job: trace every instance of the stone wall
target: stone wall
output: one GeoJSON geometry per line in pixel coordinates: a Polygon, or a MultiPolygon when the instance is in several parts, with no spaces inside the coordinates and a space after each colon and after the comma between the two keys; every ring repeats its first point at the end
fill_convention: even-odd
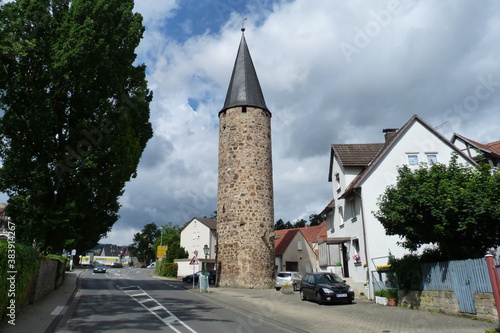
{"type": "Polygon", "coordinates": [[[475,305],[477,313],[475,314],[468,314],[459,312],[458,308],[458,304],[455,293],[451,291],[400,291],[398,296],[399,304],[413,308],[443,313],[453,315],[462,315],[476,317],[485,320],[498,321],[497,311],[496,310],[492,293],[475,293],[474,296],[475,305]]]}
{"type": "Polygon", "coordinates": [[[498,314],[495,306],[493,293],[475,293],[474,296],[474,300],[477,313],[479,318],[490,320],[497,323],[500,319],[500,314],[498,314]]]}
{"type": "Polygon", "coordinates": [[[218,246],[217,261],[218,284],[223,287],[262,288],[272,288],[274,283],[274,215],[273,192],[270,111],[249,107],[234,107],[220,113],[219,145],[217,227],[218,246]]]}
{"type": "Polygon", "coordinates": [[[41,259],[39,265],[37,275],[36,275],[34,288],[31,299],[31,303],[35,302],[42,297],[54,290],[56,285],[56,279],[58,267],[58,260],[45,260],[41,259]]]}

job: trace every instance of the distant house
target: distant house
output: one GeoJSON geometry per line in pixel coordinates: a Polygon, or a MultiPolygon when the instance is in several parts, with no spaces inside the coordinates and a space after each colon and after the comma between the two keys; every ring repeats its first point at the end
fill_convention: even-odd
{"type": "Polygon", "coordinates": [[[316,270],[317,264],[317,260],[316,255],[311,245],[304,236],[302,232],[302,228],[291,229],[275,230],[276,237],[274,242],[275,246],[275,260],[276,272],[285,271],[298,271],[303,275],[316,270]]]}
{"type": "Polygon", "coordinates": [[[451,138],[451,142],[462,152],[477,162],[482,160],[488,163],[495,168],[500,168],[500,141],[497,141],[485,144],[482,144],[455,133],[451,138]]]}
{"type": "Polygon", "coordinates": [[[106,244],[101,249],[100,257],[101,256],[119,256],[121,257],[123,253],[123,246],[112,245],[106,244]]]}
{"type": "Polygon", "coordinates": [[[190,253],[188,259],[176,259],[175,261],[178,265],[178,276],[183,276],[191,274],[195,271],[202,270],[205,259],[203,248],[206,245],[210,248],[210,253],[207,259],[208,269],[214,269],[216,254],[216,228],[217,222],[215,219],[194,217],[191,221],[188,222],[181,232],[180,237],[180,246],[190,253]],[[195,256],[198,259],[199,265],[189,265],[195,256]]]}
{"type": "Polygon", "coordinates": [[[321,269],[330,270],[335,261],[341,262],[344,277],[352,278],[355,289],[363,291],[365,282],[369,288],[367,296],[373,297],[373,285],[379,276],[376,272],[376,266],[387,264],[389,253],[399,258],[408,251],[398,245],[399,237],[386,235],[384,227],[374,216],[373,212],[378,210],[377,203],[379,196],[383,194],[387,186],[396,183],[398,166],[407,165],[411,168],[417,168],[422,163],[448,163],[453,153],[457,154],[459,163],[474,165],[476,162],[416,115],[399,129],[385,129],[385,142],[361,144],[332,144],[328,179],[333,185],[333,200],[325,210],[327,217],[328,238],[319,244],[320,262],[321,269]]]}
{"type": "Polygon", "coordinates": [[[7,204],[4,203],[0,204],[0,239],[8,240],[9,236],[9,226],[8,224],[10,220],[10,217],[6,215],[6,212],[7,204]]]}
{"type": "Polygon", "coordinates": [[[326,220],[319,225],[315,226],[306,225],[306,226],[302,228],[298,228],[302,233],[307,242],[308,242],[315,253],[317,258],[319,254],[318,251],[318,243],[327,238],[327,225],[326,220]]]}

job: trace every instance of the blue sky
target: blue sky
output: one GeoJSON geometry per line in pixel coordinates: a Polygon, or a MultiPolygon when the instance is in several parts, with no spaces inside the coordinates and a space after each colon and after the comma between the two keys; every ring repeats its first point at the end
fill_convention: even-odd
{"type": "Polygon", "coordinates": [[[500,140],[500,61],[500,2],[455,0],[432,1],[380,0],[321,1],[317,0],[271,1],[252,1],[136,0],[136,10],[143,15],[146,32],[137,50],[139,62],[147,64],[148,82],[155,95],[151,107],[151,120],[155,133],[145,150],[138,169],[138,177],[129,182],[121,201],[120,218],[105,241],[122,245],[132,242],[132,235],[149,222],[183,224],[196,216],[209,216],[216,208],[218,129],[218,113],[223,104],[241,35],[241,21],[245,17],[245,35],[272,119],[273,160],[276,220],[293,221],[321,211],[333,197],[332,186],[328,179],[330,145],[334,143],[362,143],[383,142],[383,128],[400,128],[416,113],[448,138],[455,132],[482,143],[500,140]]]}

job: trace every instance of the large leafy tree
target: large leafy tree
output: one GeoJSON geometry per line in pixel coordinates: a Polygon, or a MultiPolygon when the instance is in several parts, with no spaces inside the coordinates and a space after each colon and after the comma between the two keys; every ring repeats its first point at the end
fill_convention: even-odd
{"type": "Polygon", "coordinates": [[[144,65],[134,65],[136,58],[135,50],[144,32],[141,15],[133,12],[134,0],[19,0],[5,3],[0,1],[0,110],[3,115],[0,121],[0,156],[2,163],[0,170],[0,190],[10,195],[8,213],[17,225],[16,235],[18,240],[30,244],[34,241],[43,249],[59,250],[75,248],[82,251],[92,247],[107,233],[118,218],[119,202],[126,181],[135,176],[138,163],[148,140],[152,137],[152,128],[149,122],[149,104],[153,96],[146,86],[144,65]]]}
{"type": "Polygon", "coordinates": [[[168,246],[168,250],[164,259],[165,262],[170,263],[174,262],[174,259],[183,259],[188,258],[189,253],[180,245],[180,236],[182,229],[179,225],[175,225],[171,222],[169,222],[160,228],[160,236],[157,240],[155,244],[157,246],[161,245],[168,246]]]}
{"type": "Polygon", "coordinates": [[[146,224],[141,232],[134,234],[133,243],[129,248],[129,252],[131,252],[132,256],[137,257],[138,261],[147,265],[151,262],[155,260],[156,256],[155,247],[154,243],[159,239],[160,235],[160,228],[159,230],[154,221],[153,223],[146,224]]]}
{"type": "Polygon", "coordinates": [[[500,173],[491,170],[490,166],[486,164],[480,164],[477,168],[467,167],[457,162],[457,156],[453,155],[449,165],[439,164],[428,167],[424,164],[414,171],[405,165],[398,169],[398,179],[396,184],[388,187],[378,202],[379,211],[375,212],[376,218],[382,223],[388,235],[399,235],[402,240],[401,245],[411,250],[415,250],[420,246],[426,244],[435,244],[446,259],[463,259],[483,256],[488,248],[500,245],[500,173]]]}

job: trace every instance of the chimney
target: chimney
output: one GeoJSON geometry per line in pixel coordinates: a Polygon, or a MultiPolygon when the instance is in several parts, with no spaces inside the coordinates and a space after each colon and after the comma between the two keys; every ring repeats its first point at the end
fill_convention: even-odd
{"type": "Polygon", "coordinates": [[[385,133],[385,141],[386,143],[390,141],[397,133],[400,130],[397,128],[386,128],[388,129],[383,129],[383,133],[385,133]]]}

